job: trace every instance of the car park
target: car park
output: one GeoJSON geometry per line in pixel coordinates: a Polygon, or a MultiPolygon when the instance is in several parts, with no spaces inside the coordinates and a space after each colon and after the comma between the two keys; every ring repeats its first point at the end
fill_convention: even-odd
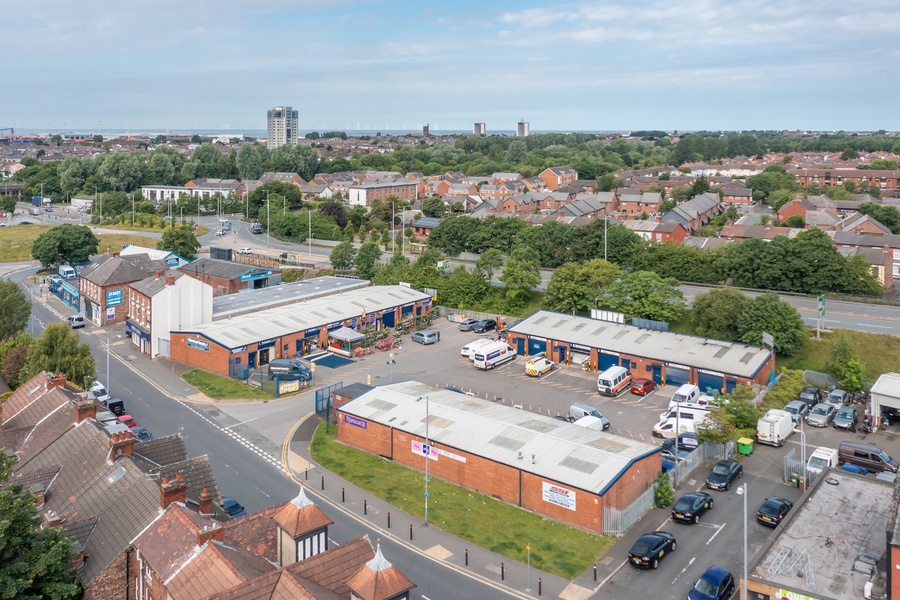
{"type": "Polygon", "coordinates": [[[230,517],[235,518],[243,517],[247,514],[245,508],[238,502],[234,499],[229,497],[222,497],[222,508],[230,517]]]}
{"type": "Polygon", "coordinates": [[[713,468],[706,479],[706,486],[712,489],[727,491],[735,480],[742,477],[742,465],[738,462],[732,459],[719,461],[713,468]]]}
{"type": "Polygon", "coordinates": [[[835,405],[823,402],[819,402],[809,413],[806,418],[807,425],[817,427],[827,427],[833,420],[837,411],[835,405]]]}
{"type": "Polygon", "coordinates": [[[424,345],[428,345],[436,343],[438,339],[436,333],[427,329],[422,331],[418,331],[414,333],[411,338],[413,342],[416,342],[424,345]]]}
{"type": "Polygon", "coordinates": [[[823,402],[835,405],[838,409],[848,403],[849,395],[846,391],[838,389],[834,389],[827,395],[823,402]]]}
{"type": "Polygon", "coordinates": [[[645,396],[650,393],[655,389],[656,385],[652,380],[646,379],[637,379],[632,381],[631,386],[631,393],[638,395],[645,396]]]}
{"type": "Polygon", "coordinates": [[[832,423],[835,428],[844,429],[853,429],[858,421],[859,419],[859,411],[856,407],[848,406],[844,406],[838,410],[833,419],[832,423]]]}
{"type": "Polygon", "coordinates": [[[487,331],[494,330],[496,329],[496,320],[492,319],[486,319],[477,322],[472,329],[475,333],[483,333],[487,331]]]}
{"type": "Polygon", "coordinates": [[[479,348],[487,345],[495,341],[493,337],[487,336],[468,343],[461,348],[461,355],[469,358],[469,360],[473,360],[475,351],[479,348]]]}
{"type": "Polygon", "coordinates": [[[672,519],[679,522],[696,524],[700,522],[700,516],[713,507],[714,503],[712,496],[704,492],[691,492],[683,495],[674,505],[672,511],[672,519]]]}
{"type": "Polygon", "coordinates": [[[574,421],[574,424],[591,429],[602,431],[608,430],[611,425],[609,419],[601,414],[597,413],[600,416],[590,415],[581,418],[574,421]]]}
{"type": "Polygon", "coordinates": [[[542,354],[529,357],[526,362],[525,369],[526,375],[536,377],[540,377],[544,374],[549,372],[554,368],[554,363],[548,359],[542,354]]]}
{"type": "Polygon", "coordinates": [[[794,423],[794,425],[799,425],[809,412],[809,404],[800,400],[792,400],[784,405],[784,412],[790,413],[791,419],[794,423]]]}
{"type": "Polygon", "coordinates": [[[779,497],[771,497],[766,499],[758,510],[756,517],[758,522],[769,527],[776,527],[793,507],[793,503],[786,499],[779,497]]]}
{"type": "Polygon", "coordinates": [[[675,536],[670,533],[663,531],[659,531],[642,535],[633,545],[628,554],[630,564],[637,568],[651,569],[657,569],[659,565],[659,561],[665,556],[676,549],[676,543],[675,536]]]}
{"type": "Polygon", "coordinates": [[[471,331],[474,327],[479,321],[475,319],[467,319],[458,323],[458,329],[461,331],[471,331]]]}
{"type": "Polygon", "coordinates": [[[135,420],[131,415],[127,414],[123,414],[118,417],[118,421],[130,429],[137,427],[137,424],[135,420]]]}
{"type": "Polygon", "coordinates": [[[807,386],[802,389],[799,395],[798,400],[805,402],[810,409],[820,402],[822,401],[822,393],[819,388],[812,386],[807,386]]]}
{"type": "Polygon", "coordinates": [[[714,565],[709,567],[698,580],[694,585],[688,595],[688,600],[724,600],[732,597],[736,589],[734,577],[728,570],[723,567],[714,565]]]}

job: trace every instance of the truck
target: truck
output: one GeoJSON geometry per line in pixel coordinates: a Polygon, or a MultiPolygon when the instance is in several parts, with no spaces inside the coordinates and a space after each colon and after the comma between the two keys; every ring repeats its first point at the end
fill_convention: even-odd
{"type": "Polygon", "coordinates": [[[817,475],[827,468],[837,468],[839,463],[839,455],[838,450],[826,447],[817,447],[810,457],[807,464],[807,471],[812,474],[817,475]]]}
{"type": "Polygon", "coordinates": [[[770,409],[765,415],[758,420],[756,438],[759,443],[782,447],[785,441],[793,432],[793,420],[790,412],[778,409],[770,409]]]}
{"type": "Polygon", "coordinates": [[[51,198],[39,196],[32,196],[32,205],[39,207],[48,206],[52,203],[51,198]]]}

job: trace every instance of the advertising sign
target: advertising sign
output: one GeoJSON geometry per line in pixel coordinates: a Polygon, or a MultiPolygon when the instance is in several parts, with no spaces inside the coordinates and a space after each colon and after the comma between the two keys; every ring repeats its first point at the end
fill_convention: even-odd
{"type": "Polygon", "coordinates": [[[117,306],[123,304],[123,289],[117,289],[107,290],[106,295],[106,303],[108,307],[117,306]]]}
{"type": "Polygon", "coordinates": [[[542,500],[573,511],[576,511],[576,492],[547,482],[542,482],[542,500]]]}
{"type": "Polygon", "coordinates": [[[115,314],[115,308],[107,308],[106,311],[106,320],[109,321],[114,320],[116,315],[115,314]]]}
{"type": "Polygon", "coordinates": [[[413,440],[412,443],[412,453],[417,454],[428,456],[427,457],[432,460],[438,460],[439,453],[437,449],[432,446],[427,446],[420,442],[413,440]]]}
{"type": "Polygon", "coordinates": [[[285,393],[299,391],[300,387],[300,382],[301,381],[297,380],[292,381],[280,382],[279,387],[279,393],[283,394],[285,393]]]}
{"type": "Polygon", "coordinates": [[[350,415],[345,413],[344,416],[344,422],[350,425],[364,429],[367,429],[367,421],[350,415]]]}
{"type": "Polygon", "coordinates": [[[187,347],[197,349],[205,352],[209,352],[210,348],[209,342],[195,338],[187,337],[187,347]]]}

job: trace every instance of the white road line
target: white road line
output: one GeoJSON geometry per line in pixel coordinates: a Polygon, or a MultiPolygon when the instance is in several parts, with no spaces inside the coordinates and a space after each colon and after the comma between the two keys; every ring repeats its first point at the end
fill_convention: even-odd
{"type": "Polygon", "coordinates": [[[683,575],[686,571],[696,559],[696,557],[692,557],[688,563],[681,571],[672,582],[673,586],[682,574],[683,575]]]}
{"type": "Polygon", "coordinates": [[[706,543],[706,545],[709,545],[713,540],[724,528],[725,524],[723,524],[709,539],[706,543]]]}
{"type": "Polygon", "coordinates": [[[231,425],[223,427],[223,430],[228,430],[229,428],[239,426],[253,421],[258,419],[258,417],[255,417],[248,420],[231,425]]]}
{"type": "Polygon", "coordinates": [[[871,324],[859,323],[855,324],[861,326],[866,327],[870,327],[891,330],[895,328],[893,327],[883,326],[871,324]]]}

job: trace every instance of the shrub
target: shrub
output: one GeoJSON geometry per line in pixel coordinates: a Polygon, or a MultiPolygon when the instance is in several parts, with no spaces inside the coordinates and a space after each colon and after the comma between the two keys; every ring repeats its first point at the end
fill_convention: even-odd
{"type": "Polygon", "coordinates": [[[655,488],[654,499],[655,505],[659,508],[665,508],[671,505],[673,501],[674,493],[670,483],[668,474],[664,472],[660,472],[655,479],[655,488]]]}

